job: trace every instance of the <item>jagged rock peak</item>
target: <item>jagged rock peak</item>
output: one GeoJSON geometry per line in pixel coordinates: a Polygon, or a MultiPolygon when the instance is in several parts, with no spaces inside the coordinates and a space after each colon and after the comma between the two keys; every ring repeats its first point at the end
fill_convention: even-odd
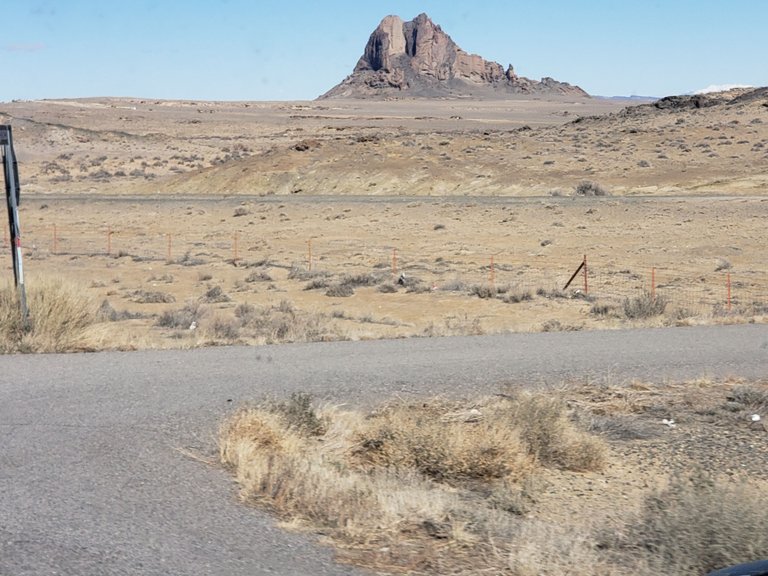
{"type": "Polygon", "coordinates": [[[528,94],[588,96],[581,88],[549,78],[536,81],[517,76],[511,64],[505,71],[499,63],[484,60],[481,56],[465,52],[435,23],[423,13],[406,23],[397,15],[386,16],[370,36],[363,53],[350,76],[320,98],[455,97],[501,97],[505,95],[528,94]]]}

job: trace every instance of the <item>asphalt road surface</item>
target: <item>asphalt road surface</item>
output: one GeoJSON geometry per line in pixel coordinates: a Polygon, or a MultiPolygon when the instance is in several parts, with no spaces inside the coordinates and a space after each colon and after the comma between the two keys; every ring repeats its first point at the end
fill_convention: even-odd
{"type": "Polygon", "coordinates": [[[762,378],[768,375],[768,324],[648,330],[526,334],[463,338],[420,339],[165,351],[31,356],[0,356],[0,576],[219,575],[223,576],[363,574],[359,570],[334,564],[331,551],[318,545],[312,537],[282,532],[267,515],[238,503],[236,487],[224,471],[190,457],[189,453],[213,455],[217,425],[236,406],[265,394],[286,395],[299,390],[331,402],[363,405],[394,397],[439,394],[470,395],[500,391],[510,385],[541,386],[571,380],[624,383],[636,378],[658,382],[733,376],[762,378]]]}

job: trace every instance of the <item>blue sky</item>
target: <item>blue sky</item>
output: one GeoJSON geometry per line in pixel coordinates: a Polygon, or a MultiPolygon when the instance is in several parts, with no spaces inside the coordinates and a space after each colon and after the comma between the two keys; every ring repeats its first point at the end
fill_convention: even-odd
{"type": "Polygon", "coordinates": [[[236,100],[312,100],[350,74],[371,32],[386,14],[397,14],[407,21],[424,11],[464,49],[505,65],[512,63],[519,74],[536,79],[546,76],[574,83],[595,95],[663,95],[685,93],[716,84],[768,85],[768,51],[766,43],[767,0],[508,0],[466,1],[222,0],[4,0],[1,13],[0,54],[0,100],[103,96],[236,100]]]}

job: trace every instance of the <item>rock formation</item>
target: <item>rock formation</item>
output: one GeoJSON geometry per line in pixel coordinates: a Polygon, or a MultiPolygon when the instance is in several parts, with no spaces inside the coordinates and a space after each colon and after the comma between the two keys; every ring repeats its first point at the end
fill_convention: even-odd
{"type": "Polygon", "coordinates": [[[589,96],[581,88],[549,78],[537,81],[516,75],[511,64],[505,71],[499,63],[484,60],[481,56],[465,52],[437,25],[424,13],[405,23],[400,17],[391,15],[384,18],[370,37],[364,51],[352,74],[320,98],[459,97],[501,97],[518,94],[589,96]]]}

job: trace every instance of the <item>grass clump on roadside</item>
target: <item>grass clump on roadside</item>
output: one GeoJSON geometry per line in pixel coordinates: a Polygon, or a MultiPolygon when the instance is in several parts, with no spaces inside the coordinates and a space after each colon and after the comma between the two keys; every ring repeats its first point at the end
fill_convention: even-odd
{"type": "Polygon", "coordinates": [[[655,490],[646,497],[642,509],[634,522],[630,523],[626,538],[621,544],[638,554],[648,557],[651,567],[659,573],[680,574],[704,574],[721,567],[743,562],[745,558],[768,557],[768,501],[765,495],[741,480],[719,477],[702,469],[693,469],[688,473],[674,476],[666,487],[655,490]]]}
{"type": "Polygon", "coordinates": [[[281,404],[270,400],[238,412],[221,428],[220,460],[235,473],[245,500],[265,506],[290,523],[324,533],[335,541],[344,557],[362,565],[423,573],[458,573],[503,568],[507,562],[509,536],[516,528],[532,476],[543,466],[569,470],[598,470],[603,464],[604,447],[602,441],[577,428],[570,420],[564,405],[524,393],[484,399],[468,404],[439,399],[424,402],[388,404],[368,414],[331,407],[313,408],[310,397],[302,393],[281,404]]]}
{"type": "Polygon", "coordinates": [[[86,341],[86,330],[98,322],[98,305],[85,295],[85,291],[61,282],[43,281],[29,283],[26,290],[29,315],[26,325],[21,316],[18,292],[14,286],[6,286],[0,290],[0,352],[7,353],[64,352],[86,350],[90,348],[86,341]]]}

